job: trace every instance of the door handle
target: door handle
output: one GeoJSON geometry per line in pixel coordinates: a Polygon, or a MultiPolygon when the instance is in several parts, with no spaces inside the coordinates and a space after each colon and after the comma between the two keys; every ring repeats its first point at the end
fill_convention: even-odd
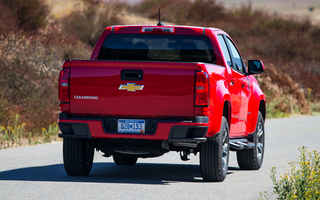
{"type": "Polygon", "coordinates": [[[231,77],[230,80],[231,85],[235,85],[234,84],[236,80],[236,79],[231,77]]]}
{"type": "Polygon", "coordinates": [[[121,70],[121,80],[125,80],[138,81],[142,81],[143,79],[143,71],[141,70],[121,70]]]}
{"type": "Polygon", "coordinates": [[[241,81],[241,85],[243,89],[245,87],[247,83],[245,81],[241,81]]]}

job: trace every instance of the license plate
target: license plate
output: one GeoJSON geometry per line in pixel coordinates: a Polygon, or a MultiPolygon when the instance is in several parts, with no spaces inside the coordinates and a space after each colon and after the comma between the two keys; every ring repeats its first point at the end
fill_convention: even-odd
{"type": "Polygon", "coordinates": [[[118,122],[118,133],[145,133],[145,120],[141,120],[127,119],[119,119],[118,122]]]}

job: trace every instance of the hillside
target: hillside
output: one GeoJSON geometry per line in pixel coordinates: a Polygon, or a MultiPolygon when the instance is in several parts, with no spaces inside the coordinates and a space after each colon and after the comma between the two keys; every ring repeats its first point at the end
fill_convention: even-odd
{"type": "MultiPolygon", "coordinates": [[[[281,16],[296,16],[300,18],[309,17],[311,21],[315,24],[320,24],[320,0],[303,0],[305,1],[297,0],[267,0],[269,1],[263,0],[249,0],[251,1],[245,0],[216,0],[215,2],[221,4],[228,9],[233,9],[238,7],[242,4],[247,4],[249,1],[254,9],[259,9],[274,15],[281,16]],[[312,9],[312,11],[309,10],[312,9]]],[[[126,2],[132,5],[143,2],[141,0],[120,0],[126,2]]],[[[54,1],[60,1],[56,0],[54,1]]]]}
{"type": "MultiPolygon", "coordinates": [[[[0,0],[0,82],[1,86],[0,97],[0,128],[0,140],[0,146],[14,144],[16,140],[10,143],[8,138],[18,137],[7,127],[15,127],[18,131],[18,124],[24,124],[19,137],[37,137],[48,134],[49,127],[57,121],[58,111],[57,86],[58,75],[62,62],[66,59],[88,59],[95,43],[101,32],[106,26],[118,24],[157,24],[158,8],[161,7],[162,19],[166,24],[177,24],[218,27],[228,32],[237,44],[245,59],[260,59],[264,61],[267,71],[257,77],[267,96],[267,109],[268,117],[287,116],[293,114],[309,114],[320,111],[320,84],[316,83],[320,80],[320,27],[307,18],[285,17],[254,9],[251,4],[243,4],[237,7],[224,5],[213,0],[179,0],[175,1],[167,0],[143,0],[136,4],[128,4],[116,1],[74,0],[65,1],[59,0],[25,0],[23,4],[18,0],[0,0]]],[[[51,131],[53,135],[57,134],[51,131]]]]}
{"type": "MultiPolygon", "coordinates": [[[[317,0],[303,0],[305,1],[297,0],[289,0],[291,1],[283,0],[267,0],[269,1],[261,0],[252,0],[251,3],[254,9],[258,9],[263,10],[271,14],[281,16],[296,16],[300,18],[307,17],[309,17],[314,24],[320,24],[320,2],[317,0]]],[[[248,0],[221,0],[217,2],[222,2],[225,6],[226,7],[231,9],[238,6],[242,4],[245,4],[249,2],[248,0]]]]}

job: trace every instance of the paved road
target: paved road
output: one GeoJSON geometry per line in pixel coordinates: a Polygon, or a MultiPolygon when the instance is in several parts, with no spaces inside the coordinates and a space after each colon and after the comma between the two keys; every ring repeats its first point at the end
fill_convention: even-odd
{"type": "Polygon", "coordinates": [[[203,182],[200,176],[198,156],[191,156],[191,161],[185,162],[180,160],[178,153],[173,152],[157,158],[138,160],[137,166],[117,166],[113,163],[111,158],[104,158],[100,152],[96,153],[92,171],[89,177],[68,177],[64,171],[62,160],[62,142],[0,150],[0,199],[122,199],[242,199],[258,199],[260,190],[272,192],[273,185],[269,176],[271,166],[277,166],[280,173],[285,173],[289,162],[297,159],[299,155],[298,147],[305,145],[311,150],[320,149],[320,116],[308,117],[277,119],[266,120],[266,153],[263,167],[257,171],[243,171],[238,168],[235,153],[231,153],[229,170],[226,180],[221,183],[211,183],[203,182]]]}

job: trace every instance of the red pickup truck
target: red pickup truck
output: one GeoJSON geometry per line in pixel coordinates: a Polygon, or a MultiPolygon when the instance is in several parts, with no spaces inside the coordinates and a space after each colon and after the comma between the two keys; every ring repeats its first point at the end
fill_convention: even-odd
{"type": "Polygon", "coordinates": [[[90,173],[93,161],[94,149],[104,152],[106,157],[112,156],[116,165],[134,165],[138,158],[144,158],[160,156],[169,151],[178,151],[182,160],[188,160],[188,155],[200,153],[200,170],[204,181],[223,181],[227,174],[230,150],[237,151],[237,158],[240,169],[255,170],[261,168],[264,152],[264,124],[266,112],[265,97],[253,75],[264,72],[263,62],[259,60],[249,60],[247,68],[239,51],[230,36],[221,29],[184,26],[117,26],[107,27],[100,37],[89,60],[65,60],[61,70],[59,80],[59,98],[60,104],[59,125],[63,139],[63,156],[66,173],[71,176],[84,176],[90,173]]]}

